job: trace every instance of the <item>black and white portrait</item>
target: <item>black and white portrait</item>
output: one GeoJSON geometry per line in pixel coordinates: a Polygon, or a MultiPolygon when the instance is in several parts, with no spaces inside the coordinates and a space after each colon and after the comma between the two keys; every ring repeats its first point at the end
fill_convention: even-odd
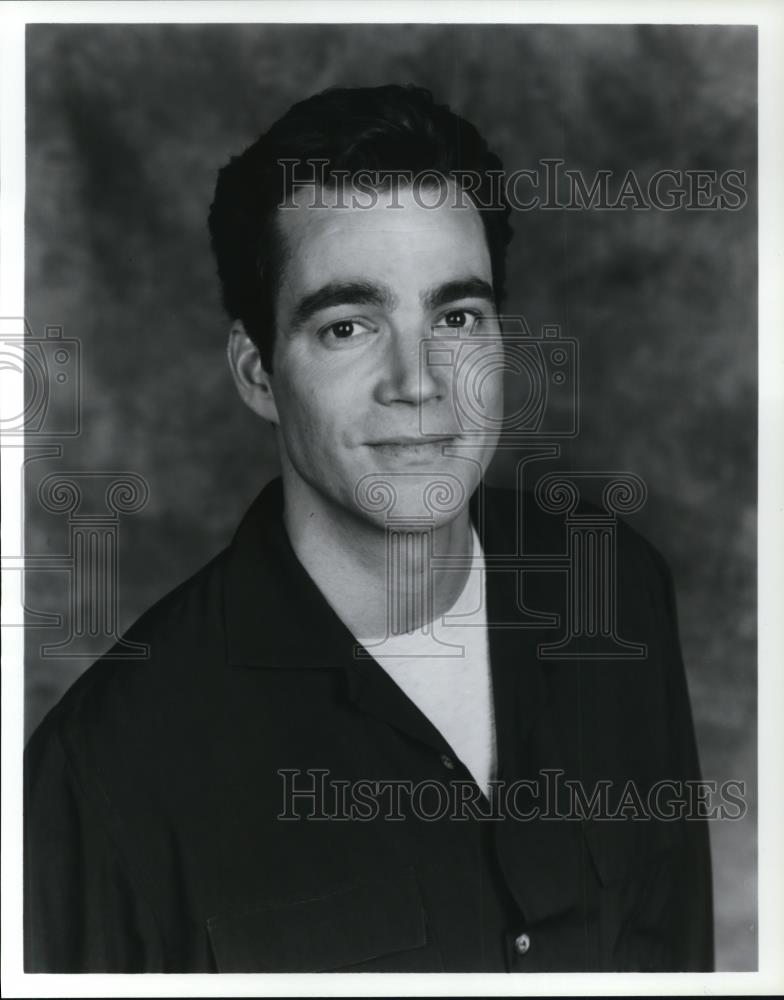
{"type": "Polygon", "coordinates": [[[242,23],[28,23],[25,32],[24,314],[2,316],[4,367],[24,379],[24,410],[3,420],[3,447],[20,461],[11,514],[24,525],[18,553],[3,545],[3,585],[21,597],[13,628],[24,633],[23,963],[25,973],[696,973],[758,970],[757,851],[758,219],[757,28],[754,24],[271,23],[242,23]]]}

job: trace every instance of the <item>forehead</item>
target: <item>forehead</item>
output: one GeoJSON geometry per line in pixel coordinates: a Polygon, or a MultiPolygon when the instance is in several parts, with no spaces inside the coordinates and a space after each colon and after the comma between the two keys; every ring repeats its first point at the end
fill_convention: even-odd
{"type": "Polygon", "coordinates": [[[450,188],[447,197],[437,191],[415,193],[410,187],[359,193],[348,187],[343,189],[299,190],[294,193],[292,207],[278,210],[278,224],[285,244],[286,258],[281,291],[305,291],[329,281],[351,276],[422,287],[453,278],[457,273],[474,275],[490,281],[490,257],[481,217],[474,206],[460,203],[450,188]]]}

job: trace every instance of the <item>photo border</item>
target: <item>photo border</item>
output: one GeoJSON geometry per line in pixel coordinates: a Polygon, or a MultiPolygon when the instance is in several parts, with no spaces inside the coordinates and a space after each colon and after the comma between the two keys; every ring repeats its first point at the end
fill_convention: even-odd
{"type": "MultiPolygon", "coordinates": [[[[760,994],[784,991],[784,725],[784,679],[781,668],[784,645],[784,463],[781,458],[784,430],[784,284],[781,280],[784,257],[784,162],[781,125],[784,90],[784,7],[775,2],[601,2],[487,0],[481,3],[410,0],[370,4],[353,0],[326,4],[301,0],[257,2],[149,2],[5,3],[0,14],[0,316],[24,316],[25,25],[31,23],[105,23],[370,22],[612,24],[617,23],[757,24],[759,33],[759,249],[758,698],[759,724],[759,964],[757,972],[671,973],[369,974],[257,974],[33,975],[22,972],[22,763],[24,703],[23,629],[6,627],[2,636],[2,939],[0,961],[5,996],[197,996],[516,995],[522,992],[546,995],[760,994]]],[[[22,551],[23,499],[18,489],[24,448],[4,442],[0,454],[3,488],[2,551],[22,551]]],[[[2,398],[3,414],[22,411],[22,373],[2,398]]],[[[3,609],[13,615],[22,611],[22,573],[17,588],[3,585],[3,609]]]]}

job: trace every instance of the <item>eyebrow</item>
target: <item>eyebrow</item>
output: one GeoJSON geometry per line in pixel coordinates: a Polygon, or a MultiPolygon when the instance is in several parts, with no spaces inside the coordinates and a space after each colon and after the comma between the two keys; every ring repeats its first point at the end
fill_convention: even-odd
{"type": "Polygon", "coordinates": [[[476,277],[468,277],[447,282],[430,289],[422,295],[423,306],[432,310],[455,301],[468,298],[484,299],[492,303],[494,302],[494,294],[492,286],[486,280],[476,277]]]}
{"type": "Polygon", "coordinates": [[[392,309],[397,304],[397,300],[390,290],[378,284],[361,281],[347,281],[345,282],[330,282],[303,297],[297,304],[292,314],[291,323],[292,329],[297,329],[307,322],[314,314],[331,307],[354,304],[375,305],[392,309]]]}
{"type": "MultiPolygon", "coordinates": [[[[305,324],[312,316],[321,311],[338,306],[353,305],[374,305],[392,310],[398,305],[398,297],[386,286],[372,282],[351,280],[329,282],[303,297],[294,308],[291,319],[291,329],[296,330],[305,324]]],[[[470,276],[431,287],[421,295],[422,305],[431,310],[461,299],[476,298],[494,302],[493,288],[487,281],[478,277],[470,276]]]]}

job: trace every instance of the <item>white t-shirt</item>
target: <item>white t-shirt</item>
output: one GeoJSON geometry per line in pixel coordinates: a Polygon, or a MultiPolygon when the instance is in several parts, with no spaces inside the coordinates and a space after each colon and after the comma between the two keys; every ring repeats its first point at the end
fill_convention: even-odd
{"type": "Polygon", "coordinates": [[[474,529],[472,563],[464,589],[450,610],[431,624],[413,632],[390,637],[382,642],[358,638],[390,676],[442,734],[487,796],[496,769],[496,742],[485,601],[485,565],[483,551],[474,529]]]}

